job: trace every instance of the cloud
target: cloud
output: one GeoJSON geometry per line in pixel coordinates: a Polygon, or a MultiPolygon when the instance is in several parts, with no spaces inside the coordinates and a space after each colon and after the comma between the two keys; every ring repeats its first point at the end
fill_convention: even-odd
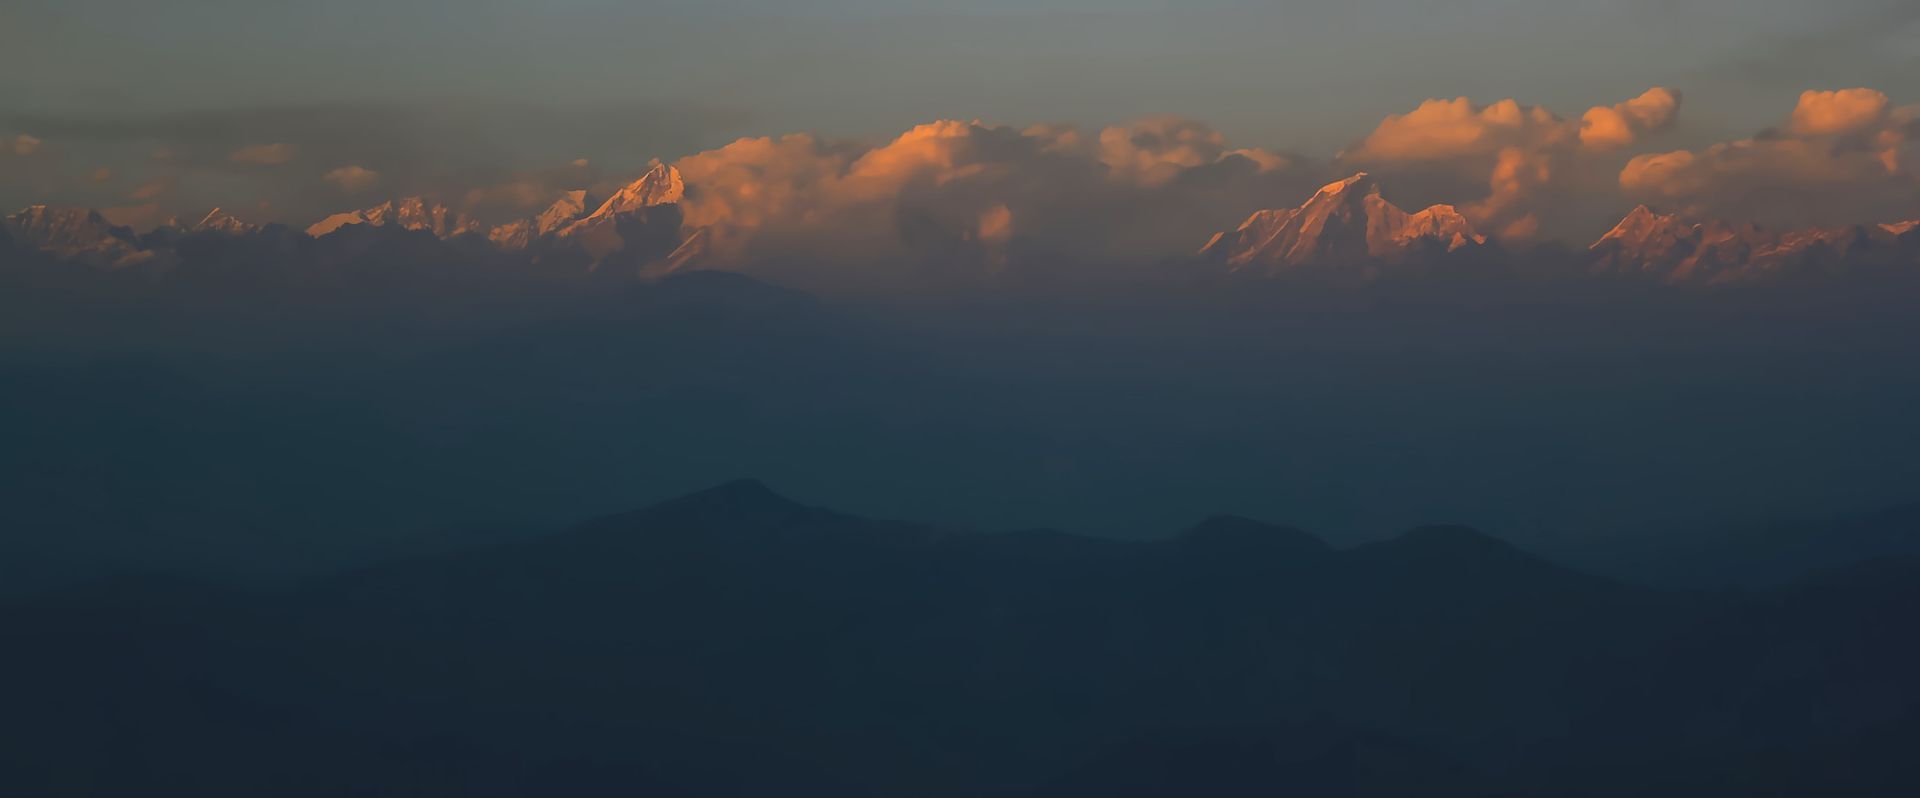
{"type": "Polygon", "coordinates": [[[715,257],[736,264],[864,260],[938,267],[971,260],[1000,264],[1025,255],[1030,261],[1135,263],[1191,249],[1213,231],[1236,224],[1257,208],[1295,204],[1323,175],[1300,167],[1298,159],[1263,150],[1231,148],[1221,134],[1189,119],[1155,117],[1088,135],[1065,125],[1041,125],[1022,129],[953,119],[926,123],[878,144],[836,141],[806,134],[745,139],[675,161],[689,188],[683,210],[687,225],[706,229],[715,257]]]}
{"type": "Polygon", "coordinates": [[[1230,155],[1245,157],[1264,170],[1283,169],[1292,162],[1286,157],[1258,149],[1228,150],[1224,135],[1197,121],[1177,116],[1163,115],[1145,118],[1127,125],[1106,128],[1099,133],[1097,158],[1109,169],[1114,179],[1149,186],[1163,185],[1175,179],[1185,171],[1217,162],[1230,155]]]}
{"type": "Polygon", "coordinates": [[[174,181],[167,179],[157,179],[142,184],[129,192],[128,198],[138,201],[148,201],[163,197],[171,193],[175,185],[174,181]]]}
{"type": "Polygon", "coordinates": [[[1511,98],[1480,107],[1464,96],[1449,100],[1429,99],[1407,114],[1390,115],[1343,157],[1354,161],[1386,163],[1430,161],[1493,154],[1511,146],[1536,149],[1563,144],[1573,133],[1566,123],[1541,106],[1524,106],[1511,98]]]}
{"type": "Polygon", "coordinates": [[[249,145],[234,151],[227,157],[230,162],[238,164],[272,166],[282,165],[292,161],[299,149],[296,145],[285,143],[249,145]]]}
{"type": "Polygon", "coordinates": [[[41,139],[23,133],[15,135],[6,145],[15,155],[26,157],[39,151],[43,143],[41,139]]]}
{"type": "Polygon", "coordinates": [[[1651,133],[1662,131],[1672,126],[1677,120],[1680,103],[1679,92],[1656,86],[1635,98],[1612,106],[1591,108],[1583,115],[1579,137],[1583,146],[1597,150],[1615,150],[1631,145],[1651,133]]]}
{"type": "Polygon", "coordinates": [[[1794,136],[1805,138],[1853,133],[1883,124],[1892,108],[1889,98],[1881,92],[1863,87],[1833,91],[1806,91],[1800,97],[1787,126],[1787,132],[1794,136]]]}
{"type": "Polygon", "coordinates": [[[321,178],[348,193],[358,193],[380,182],[380,173],[357,165],[347,165],[328,171],[321,178]]]}
{"type": "Polygon", "coordinates": [[[1690,214],[1795,225],[1904,219],[1920,212],[1920,183],[1910,168],[1916,141],[1920,141],[1920,107],[1896,107],[1884,93],[1872,89],[1856,88],[1833,91],[1804,91],[1782,127],[1763,131],[1751,138],[1715,144],[1704,149],[1645,154],[1632,159],[1617,175],[1620,188],[1632,197],[1690,214]]]}
{"type": "Polygon", "coordinates": [[[1465,97],[1427,100],[1408,113],[1392,115],[1338,157],[1338,162],[1378,173],[1389,187],[1401,181],[1437,201],[1456,202],[1477,226],[1508,238],[1531,237],[1543,227],[1542,216],[1554,217],[1568,228],[1585,226],[1582,210],[1599,193],[1611,194],[1611,176],[1619,167],[1612,154],[1676,125],[1681,101],[1679,92],[1657,86],[1624,103],[1590,108],[1577,119],[1566,119],[1541,106],[1528,106],[1510,98],[1482,106],[1465,97]]]}
{"type": "Polygon", "coordinates": [[[1004,246],[1012,240],[1014,217],[1009,208],[1003,204],[996,204],[989,207],[980,214],[976,237],[979,241],[994,246],[1004,246]]]}

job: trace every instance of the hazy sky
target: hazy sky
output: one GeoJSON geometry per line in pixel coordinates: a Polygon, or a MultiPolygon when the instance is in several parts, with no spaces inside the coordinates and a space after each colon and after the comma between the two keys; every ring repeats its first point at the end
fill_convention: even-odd
{"type": "MultiPolygon", "coordinates": [[[[1904,0],[1349,0],[1338,2],[1086,0],[653,0],[549,0],[545,2],[384,0],[265,4],[254,0],[11,0],[0,8],[0,136],[28,135],[67,159],[60,172],[0,174],[0,200],[121,201],[155,178],[153,153],[212,162],[231,148],[305,136],[327,138],[333,161],[382,159],[430,184],[434,174],[533,169],[582,158],[615,171],[716,146],[740,135],[809,131],[838,136],[888,137],[915,123],[941,118],[1101,126],[1149,114],[1174,113],[1206,121],[1236,145],[1326,157],[1425,98],[1468,96],[1481,103],[1513,98],[1570,115],[1665,85],[1686,93],[1684,120],[1667,143],[1686,148],[1748,135],[1780,119],[1802,89],[1870,86],[1903,105],[1920,101],[1920,5],[1904,0]]],[[[218,195],[218,175],[194,178],[195,199],[218,195]]]]}

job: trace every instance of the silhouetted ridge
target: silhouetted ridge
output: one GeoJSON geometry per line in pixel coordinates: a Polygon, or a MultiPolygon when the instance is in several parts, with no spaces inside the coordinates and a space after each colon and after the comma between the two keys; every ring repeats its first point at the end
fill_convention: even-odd
{"type": "Polygon", "coordinates": [[[836,518],[836,514],[797,503],[783,497],[756,479],[739,479],[642,508],[610,516],[581,525],[565,536],[574,540],[608,543],[656,538],[664,534],[670,537],[763,537],[776,531],[836,518]]]}
{"type": "Polygon", "coordinates": [[[978,536],[836,513],[791,502],[756,480],[735,480],[553,537],[394,564],[286,592],[213,591],[167,582],[117,582],[0,607],[10,647],[0,667],[0,781],[20,795],[60,794],[76,775],[114,779],[101,794],[162,794],[332,796],[430,773],[413,795],[921,796],[925,798],[1131,796],[1546,796],[1910,795],[1915,777],[1903,768],[1920,737],[1920,648],[1906,632],[1920,602],[1912,561],[1885,560],[1786,590],[1705,596],[1639,590],[1562,569],[1468,527],[1426,526],[1389,541],[1334,552],[1299,530],[1222,515],[1170,541],[1126,542],[1039,531],[978,536]],[[1751,763],[1781,760],[1794,779],[1778,790],[1754,790],[1751,763]],[[1891,791],[1847,790],[1874,767],[1891,791]],[[313,787],[309,772],[339,781],[313,787]]]}
{"type": "Polygon", "coordinates": [[[1329,551],[1327,544],[1318,537],[1299,529],[1232,515],[1217,515],[1209,518],[1181,534],[1178,539],[1183,546],[1206,551],[1255,555],[1264,554],[1291,554],[1312,555],[1323,554],[1329,551]]]}
{"type": "Polygon", "coordinates": [[[742,478],[682,496],[659,505],[658,510],[708,510],[745,513],[789,513],[807,511],[808,507],[781,496],[761,481],[753,478],[742,478]]]}
{"type": "Polygon", "coordinates": [[[1531,569],[1562,570],[1506,542],[1473,528],[1459,525],[1429,525],[1415,528],[1393,539],[1359,547],[1353,551],[1356,555],[1377,560],[1390,561],[1425,571],[1462,574],[1491,569],[1531,569]]]}
{"type": "Polygon", "coordinates": [[[1411,550],[1434,551],[1455,551],[1476,550],[1486,552],[1520,552],[1508,543],[1471,527],[1460,525],[1428,525],[1412,529],[1404,533],[1395,540],[1395,545],[1407,547],[1411,550]]]}
{"type": "Polygon", "coordinates": [[[822,508],[805,505],[783,497],[756,479],[739,479],[648,507],[586,523],[564,537],[587,546],[606,546],[608,552],[630,552],[660,544],[670,547],[678,556],[725,557],[744,548],[794,564],[800,557],[833,559],[868,546],[913,546],[952,534],[914,524],[861,518],[822,508]]]}
{"type": "Polygon", "coordinates": [[[1390,540],[1364,545],[1349,552],[1373,577],[1411,589],[1435,591],[1464,607],[1484,600],[1510,601],[1523,596],[1535,601],[1551,594],[1567,598],[1612,593],[1620,588],[1612,581],[1563,567],[1475,529],[1456,525],[1421,526],[1390,540]]]}

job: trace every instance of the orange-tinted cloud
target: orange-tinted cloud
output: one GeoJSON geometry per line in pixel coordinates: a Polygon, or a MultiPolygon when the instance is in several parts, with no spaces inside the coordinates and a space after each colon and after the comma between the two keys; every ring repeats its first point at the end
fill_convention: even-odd
{"type": "Polygon", "coordinates": [[[1014,229],[1014,218],[1010,209],[1005,204],[995,204],[980,213],[976,236],[981,242],[996,246],[1003,246],[1012,240],[1014,229]]]}
{"type": "Polygon", "coordinates": [[[371,187],[379,182],[380,176],[378,172],[356,165],[347,165],[332,170],[322,175],[322,179],[348,193],[355,193],[371,187]]]}
{"type": "Polygon", "coordinates": [[[1163,185],[1189,170],[1215,163],[1229,156],[1245,157],[1263,171],[1283,169],[1291,165],[1291,159],[1260,149],[1229,150],[1225,136],[1200,122],[1182,117],[1164,115],[1145,118],[1127,125],[1106,128],[1099,133],[1097,158],[1109,169],[1114,179],[1150,187],[1163,185]]]}
{"type": "Polygon", "coordinates": [[[160,179],[147,182],[135,188],[128,194],[129,198],[138,201],[146,201],[160,198],[170,193],[175,185],[171,179],[160,179]]]}
{"type": "Polygon", "coordinates": [[[1511,98],[1481,107],[1464,97],[1449,100],[1429,99],[1409,113],[1389,116],[1343,156],[1353,161],[1382,163],[1437,160],[1498,153],[1502,149],[1517,146],[1532,149],[1558,145],[1573,138],[1573,131],[1560,119],[1541,106],[1524,106],[1511,98]]]}
{"type": "Polygon", "coordinates": [[[1614,105],[1590,108],[1577,120],[1564,119],[1544,107],[1524,105],[1511,98],[1480,106],[1465,98],[1426,100],[1412,111],[1387,117],[1370,133],[1338,157],[1341,162],[1377,173],[1389,187],[1403,181],[1428,188],[1434,201],[1457,202],[1477,226],[1508,238],[1533,236],[1541,227],[1541,214],[1565,214],[1562,206],[1605,189],[1619,161],[1606,165],[1610,154],[1676,124],[1680,105],[1680,93],[1657,86],[1632,99],[1614,105]]]}
{"type": "Polygon", "coordinates": [[[282,165],[291,161],[296,156],[298,149],[295,145],[286,143],[273,143],[244,146],[228,155],[228,161],[239,164],[269,166],[282,165]]]}
{"type": "Polygon", "coordinates": [[[1885,94],[1868,88],[1803,92],[1783,127],[1745,139],[1716,144],[1701,150],[1646,154],[1632,159],[1617,176],[1621,189],[1635,198],[1689,214],[1788,224],[1878,221],[1911,217],[1920,211],[1920,182],[1908,167],[1920,135],[1920,107],[1896,108],[1885,94]]]}
{"type": "Polygon", "coordinates": [[[1596,150],[1615,150],[1631,145],[1651,133],[1662,131],[1673,125],[1677,119],[1680,102],[1680,93],[1661,87],[1655,87],[1635,98],[1612,106],[1591,108],[1582,117],[1579,136],[1583,146],[1596,150]]]}
{"type": "Polygon", "coordinates": [[[1299,190],[1320,175],[1301,177],[1293,159],[1263,150],[1235,150],[1217,133],[1189,120],[1161,116],[1087,136],[1068,126],[1044,125],[1023,129],[950,119],[919,125],[877,146],[831,141],[808,135],[746,139],[674,162],[689,187],[683,211],[687,225],[705,230],[709,246],[718,259],[742,262],[772,258],[863,259],[898,262],[951,261],[960,256],[1003,262],[1010,251],[1030,251],[1065,258],[1180,252],[1214,228],[1235,223],[1253,209],[1297,200],[1299,190]]]}
{"type": "Polygon", "coordinates": [[[1892,108],[1889,98],[1881,92],[1863,87],[1833,91],[1805,91],[1791,115],[1787,131],[1797,137],[1812,137],[1852,133],[1884,123],[1892,108]]]}

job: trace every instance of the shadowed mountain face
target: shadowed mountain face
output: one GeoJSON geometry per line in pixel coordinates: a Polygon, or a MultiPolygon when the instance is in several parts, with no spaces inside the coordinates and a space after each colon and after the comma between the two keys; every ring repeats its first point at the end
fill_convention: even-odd
{"type": "Polygon", "coordinates": [[[0,720],[0,769],[24,793],[183,795],[528,794],[1095,796],[1130,795],[1597,795],[1908,794],[1917,775],[1901,752],[1920,739],[1920,647],[1900,631],[1920,604],[1920,573],[1910,561],[1883,561],[1766,593],[1709,597],[1635,589],[1563,569],[1465,527],[1431,527],[1361,548],[1333,549],[1300,531],[1222,516],[1165,541],[1125,543],[1044,532],[986,535],[865,519],[792,503],[755,482],[737,482],[537,539],[400,562],[277,592],[241,592],[159,580],[121,580],[10,603],[0,616],[14,644],[0,677],[9,710],[0,720]]]}

